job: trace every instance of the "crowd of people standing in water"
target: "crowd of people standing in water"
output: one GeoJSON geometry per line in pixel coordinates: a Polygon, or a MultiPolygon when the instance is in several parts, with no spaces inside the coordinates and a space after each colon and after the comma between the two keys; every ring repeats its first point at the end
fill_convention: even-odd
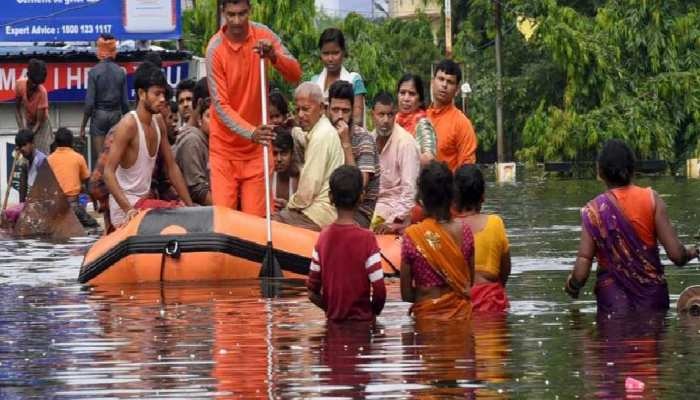
{"type": "MultiPolygon", "coordinates": [[[[476,162],[477,137],[469,119],[453,103],[462,75],[459,65],[448,59],[437,63],[430,84],[432,103],[427,104],[426,88],[420,76],[408,73],[399,79],[393,93],[383,91],[368,102],[362,76],[343,67],[347,51],[342,31],[330,27],[318,39],[324,70],[303,84],[301,67],[276,34],[265,26],[248,20],[251,7],[249,0],[223,0],[220,5],[225,24],[210,40],[206,56],[208,76],[198,82],[182,81],[176,89],[176,102],[171,106],[171,91],[156,56],[144,61],[135,72],[136,110],[127,111],[123,71],[114,67],[115,39],[104,34],[98,41],[99,65],[91,71],[89,93],[80,134],[84,137],[87,120],[97,156],[89,179],[91,196],[111,230],[127,223],[140,209],[202,205],[222,206],[265,217],[263,145],[273,148],[272,174],[273,220],[321,232],[313,253],[308,282],[309,296],[332,320],[371,319],[382,311],[386,295],[378,245],[373,233],[402,235],[401,298],[412,303],[411,312],[417,318],[448,319],[469,318],[473,312],[503,312],[509,308],[506,286],[512,265],[504,221],[499,216],[482,214],[486,184],[476,162]],[[295,113],[290,114],[288,101],[279,90],[261,93],[260,59],[297,87],[293,94],[295,113]],[[269,105],[269,121],[262,121],[263,100],[269,105]]],[[[651,189],[634,186],[634,154],[622,141],[605,142],[598,160],[599,173],[609,189],[583,207],[581,243],[573,271],[565,283],[565,291],[576,298],[589,276],[593,258],[598,259],[596,294],[600,311],[620,312],[668,308],[669,297],[657,243],[661,243],[674,263],[681,266],[698,256],[698,248],[682,246],[670,223],[663,200],[651,189]]],[[[46,92],[41,85],[47,72],[40,61],[31,61],[27,84],[18,85],[18,149],[29,161],[25,180],[29,187],[47,151],[42,131],[46,118],[46,92]]],[[[50,164],[70,199],[88,175],[72,154],[50,164]]],[[[66,146],[65,131],[58,146],[66,146]]]]}

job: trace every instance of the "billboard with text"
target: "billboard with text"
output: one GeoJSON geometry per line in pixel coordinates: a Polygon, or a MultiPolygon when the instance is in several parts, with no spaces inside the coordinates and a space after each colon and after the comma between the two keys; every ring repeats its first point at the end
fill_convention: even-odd
{"type": "Polygon", "coordinates": [[[13,42],[45,42],[94,41],[100,34],[107,33],[113,35],[119,40],[162,40],[177,39],[181,37],[180,0],[2,0],[3,9],[0,15],[0,41],[13,42]]]}

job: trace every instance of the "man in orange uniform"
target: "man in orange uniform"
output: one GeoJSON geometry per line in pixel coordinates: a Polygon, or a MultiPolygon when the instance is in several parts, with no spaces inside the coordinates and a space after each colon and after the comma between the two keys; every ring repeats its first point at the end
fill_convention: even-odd
{"type": "Polygon", "coordinates": [[[213,108],[210,129],[210,172],[213,204],[238,209],[244,212],[261,216],[265,215],[265,192],[262,144],[268,144],[276,137],[271,127],[262,124],[259,57],[264,57],[290,84],[300,81],[302,71],[299,63],[282,44],[280,38],[267,27],[261,24],[249,21],[251,6],[249,0],[222,0],[221,5],[226,24],[210,40],[207,52],[208,79],[213,108]]]}
{"type": "Polygon", "coordinates": [[[452,103],[459,86],[462,76],[461,70],[458,64],[451,60],[443,60],[437,65],[432,82],[433,102],[426,114],[434,127],[437,139],[437,160],[446,162],[452,172],[464,164],[472,164],[476,163],[477,138],[471,121],[452,103]]]}

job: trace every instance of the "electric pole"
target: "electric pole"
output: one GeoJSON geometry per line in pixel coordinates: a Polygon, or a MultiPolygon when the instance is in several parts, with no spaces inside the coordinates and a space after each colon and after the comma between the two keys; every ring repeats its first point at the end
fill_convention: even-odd
{"type": "Polygon", "coordinates": [[[496,117],[497,139],[497,152],[498,162],[502,163],[506,161],[505,150],[505,141],[503,129],[503,98],[502,75],[502,51],[501,18],[501,2],[506,0],[493,0],[496,32],[495,42],[496,68],[496,117]]]}
{"type": "Polygon", "coordinates": [[[446,54],[446,58],[451,59],[452,57],[452,19],[451,0],[445,0],[444,4],[445,14],[445,38],[446,54]]]}

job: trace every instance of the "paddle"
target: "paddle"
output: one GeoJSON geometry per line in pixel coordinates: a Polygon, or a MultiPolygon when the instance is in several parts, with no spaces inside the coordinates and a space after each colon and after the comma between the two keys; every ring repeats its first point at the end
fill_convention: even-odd
{"type": "MultiPolygon", "coordinates": [[[[272,242],[271,223],[271,199],[269,161],[269,146],[264,144],[263,149],[264,165],[265,187],[266,223],[267,237],[267,245],[260,272],[259,277],[274,278],[279,278],[283,277],[280,265],[274,254],[274,250],[272,242]]],[[[265,66],[265,60],[261,52],[260,63],[261,99],[262,111],[262,121],[265,126],[268,122],[267,107],[267,96],[265,66]]]]}
{"type": "Polygon", "coordinates": [[[4,198],[2,208],[0,211],[0,225],[4,225],[5,221],[5,211],[7,207],[10,191],[12,187],[12,182],[14,175],[17,163],[17,159],[19,158],[17,151],[13,151],[13,160],[12,164],[11,169],[7,183],[7,187],[4,198]]]}

